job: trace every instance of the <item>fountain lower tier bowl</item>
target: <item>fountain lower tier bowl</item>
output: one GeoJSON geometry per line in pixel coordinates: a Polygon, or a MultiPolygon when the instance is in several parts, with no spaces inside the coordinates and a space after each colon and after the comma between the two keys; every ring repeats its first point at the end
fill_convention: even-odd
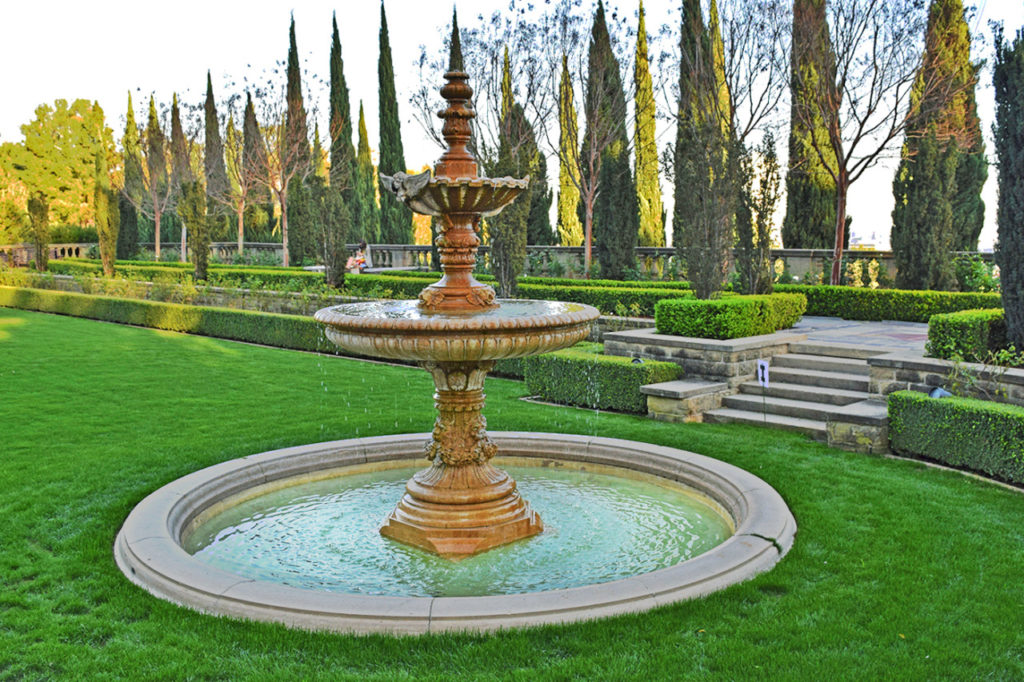
{"type": "Polygon", "coordinates": [[[341,348],[360,355],[425,362],[453,362],[484,361],[531,356],[571,346],[589,336],[591,323],[599,317],[598,309],[579,303],[508,299],[497,301],[500,306],[469,313],[433,313],[424,311],[416,300],[380,301],[339,305],[319,310],[314,318],[325,325],[328,338],[341,348]]]}
{"type": "MultiPolygon", "coordinates": [[[[541,535],[514,544],[454,566],[421,550],[392,543],[387,552],[363,558],[363,563],[383,568],[397,557],[440,566],[439,571],[470,569],[473,562],[491,562],[495,575],[485,591],[457,583],[453,589],[402,589],[409,582],[400,570],[379,585],[364,583],[346,591],[346,580],[358,581],[360,573],[317,564],[314,569],[338,576],[330,587],[316,575],[295,575],[282,581],[214,565],[185,550],[195,532],[220,514],[290,486],[347,477],[370,478],[370,485],[395,485],[396,467],[414,465],[428,434],[397,435],[329,442],[268,452],[225,462],[173,481],[144,499],[129,515],[117,537],[113,554],[125,576],[154,595],[207,613],[279,623],[304,629],[356,632],[418,633],[460,630],[477,631],[584,620],[646,610],[713,592],[772,568],[792,546],[797,526],[784,501],[773,488],[752,474],[715,459],[672,448],[592,436],[497,431],[490,436],[510,464],[529,460],[534,468],[568,471],[599,468],[630,483],[639,477],[690,490],[719,513],[729,536],[709,550],[679,555],[686,560],[659,568],[643,563],[633,573],[597,574],[589,583],[575,575],[584,563],[567,549],[544,550],[546,541],[559,541],[560,530],[571,523],[600,526],[606,507],[588,515],[587,509],[563,504],[566,497],[556,491],[553,506],[566,506],[541,535]],[[503,580],[503,574],[531,564],[552,568],[533,591],[523,591],[523,581],[503,580]]],[[[328,549],[317,563],[331,564],[331,550],[354,540],[332,541],[331,532],[356,532],[344,512],[321,508],[310,513],[338,516],[302,541],[261,538],[267,546],[247,553],[259,557],[265,549],[282,552],[287,565],[312,542],[322,542],[328,549]]],[[[633,518],[657,550],[691,543],[687,537],[667,538],[680,524],[649,521],[642,509],[633,518]]],[[[615,532],[602,525],[590,542],[576,533],[564,533],[570,541],[593,555],[594,545],[614,540],[615,532]]],[[[394,542],[377,536],[375,523],[366,523],[366,544],[394,542]]],[[[385,492],[378,514],[390,508],[385,492]]],[[[649,549],[638,551],[646,561],[649,549]]]]}

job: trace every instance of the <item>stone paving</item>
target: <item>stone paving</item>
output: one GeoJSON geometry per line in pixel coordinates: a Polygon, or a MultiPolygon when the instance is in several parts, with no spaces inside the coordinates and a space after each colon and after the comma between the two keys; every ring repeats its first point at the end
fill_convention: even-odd
{"type": "Polygon", "coordinates": [[[879,353],[898,352],[910,352],[923,355],[927,337],[928,325],[924,323],[893,321],[872,322],[847,320],[830,317],[805,316],[793,327],[792,331],[807,334],[807,342],[853,345],[868,348],[877,348],[879,353]]]}

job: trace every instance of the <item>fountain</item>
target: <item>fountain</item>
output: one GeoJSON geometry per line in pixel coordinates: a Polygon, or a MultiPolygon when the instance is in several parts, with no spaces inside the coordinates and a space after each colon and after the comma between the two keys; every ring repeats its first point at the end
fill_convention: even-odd
{"type": "Polygon", "coordinates": [[[496,214],[528,187],[528,179],[478,177],[477,164],[467,149],[473,112],[466,72],[448,71],[442,93],[449,105],[440,114],[448,147],[432,173],[381,178],[414,211],[440,217],[442,233],[438,240],[443,276],[411,301],[376,301],[328,307],[315,313],[331,342],[356,355],[416,361],[433,376],[437,414],[432,434],[380,436],[306,445],[252,455],[196,471],[156,490],[133,509],[117,536],[113,555],[124,575],[153,594],[210,613],[337,631],[412,633],[452,630],[488,630],[545,623],[560,623],[644,610],[709,593],[772,568],[791,547],[797,525],[779,494],[756,476],[718,460],[673,448],[597,436],[486,431],[483,381],[496,360],[529,356],[568,347],[585,338],[599,311],[583,304],[496,299],[494,290],[473,277],[480,218],[496,214]],[[549,532],[507,471],[494,465],[496,454],[525,484],[536,485],[534,470],[554,472],[552,488],[530,487],[554,527],[549,532]],[[480,568],[498,580],[485,589],[476,578],[448,580],[480,568]],[[414,462],[425,454],[430,464],[396,490],[414,462]],[[229,549],[227,559],[205,558],[210,542],[229,549]],[[434,572],[421,584],[410,587],[406,572],[434,572]],[[263,500],[285,494],[283,520],[273,522],[278,503],[263,500]],[[625,527],[608,515],[631,506],[625,527]],[[503,579],[508,573],[531,574],[520,582],[503,579]],[[328,502],[306,503],[327,489],[328,502]],[[334,504],[353,490],[354,504],[334,504]],[[268,571],[262,563],[268,556],[279,564],[268,571]],[[276,524],[284,533],[265,538],[276,524]],[[242,534],[254,528],[259,542],[242,534]]]}
{"type": "Polygon", "coordinates": [[[405,494],[381,531],[383,535],[454,559],[537,534],[544,528],[540,519],[518,493],[514,479],[490,463],[497,449],[488,436],[482,411],[484,378],[495,360],[533,355],[568,347],[586,338],[600,312],[588,305],[532,301],[497,301],[493,289],[473,278],[481,217],[496,215],[529,186],[529,179],[479,177],[477,164],[469,149],[472,90],[463,71],[448,71],[441,93],[449,105],[438,114],[444,121],[442,132],[448,147],[431,174],[382,176],[383,183],[414,211],[440,218],[441,235],[436,239],[443,273],[441,280],[424,288],[417,301],[341,305],[317,311],[315,318],[326,325],[327,336],[344,350],[366,355],[417,361],[432,375],[436,387],[435,404],[439,413],[425,453],[432,465],[409,480],[405,494]]]}

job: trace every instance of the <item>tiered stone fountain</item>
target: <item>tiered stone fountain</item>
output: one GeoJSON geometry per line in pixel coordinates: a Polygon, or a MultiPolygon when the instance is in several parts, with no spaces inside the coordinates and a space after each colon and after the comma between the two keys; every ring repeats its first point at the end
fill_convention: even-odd
{"type": "Polygon", "coordinates": [[[498,301],[493,288],[473,278],[481,218],[496,215],[529,186],[529,179],[479,177],[477,162],[468,149],[473,112],[467,73],[449,70],[441,93],[449,105],[438,115],[444,119],[442,134],[449,147],[430,174],[382,176],[383,183],[414,211],[440,218],[441,234],[437,240],[443,277],[423,290],[418,301],[341,305],[317,311],[315,318],[326,325],[328,337],[341,348],[364,355],[417,361],[432,374],[436,388],[435,401],[439,414],[425,452],[432,465],[409,480],[406,493],[380,532],[386,536],[451,558],[462,557],[542,532],[543,523],[520,496],[511,477],[490,463],[497,450],[485,431],[483,382],[495,360],[533,355],[568,347],[584,339],[599,313],[594,307],[578,304],[536,301],[498,301]]]}

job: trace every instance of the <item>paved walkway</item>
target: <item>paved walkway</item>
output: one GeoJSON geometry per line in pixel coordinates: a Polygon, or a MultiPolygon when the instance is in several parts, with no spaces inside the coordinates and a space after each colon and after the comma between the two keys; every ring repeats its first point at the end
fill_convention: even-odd
{"type": "Polygon", "coordinates": [[[878,349],[880,353],[904,351],[923,354],[927,338],[928,324],[921,323],[893,321],[877,322],[854,321],[828,317],[805,316],[793,327],[794,331],[806,333],[808,341],[849,345],[878,349]]]}

